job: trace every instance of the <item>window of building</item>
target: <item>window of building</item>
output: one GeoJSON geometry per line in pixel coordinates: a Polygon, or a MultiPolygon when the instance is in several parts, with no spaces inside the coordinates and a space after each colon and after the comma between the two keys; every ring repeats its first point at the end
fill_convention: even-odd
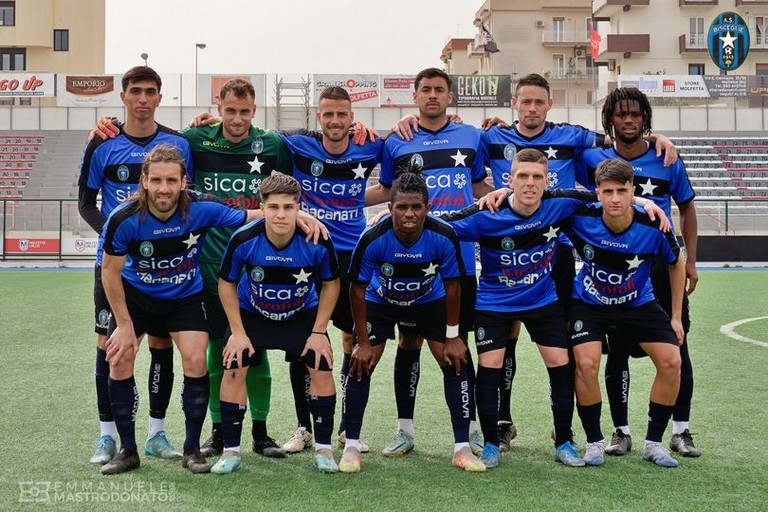
{"type": "Polygon", "coordinates": [[[552,59],[552,74],[554,78],[560,78],[565,76],[565,60],[563,54],[553,54],[552,59]]]}
{"type": "Polygon", "coordinates": [[[30,97],[21,97],[23,98],[19,98],[19,105],[22,106],[31,106],[32,104],[32,98],[30,97]]]}
{"type": "Polygon", "coordinates": [[[704,75],[705,73],[705,64],[701,63],[689,63],[688,66],[688,75],[704,75]]]}
{"type": "Polygon", "coordinates": [[[754,74],[761,76],[768,76],[768,64],[762,63],[757,63],[756,66],[756,73],[754,74]]]}
{"type": "Polygon", "coordinates": [[[565,35],[565,18],[553,18],[552,23],[552,33],[553,41],[557,42],[564,41],[565,35]]]}
{"type": "Polygon", "coordinates": [[[26,48],[0,48],[0,70],[5,71],[21,71],[26,70],[26,48]]]}
{"type": "Polygon", "coordinates": [[[15,26],[15,1],[0,1],[0,26],[15,26]]]}
{"type": "Polygon", "coordinates": [[[766,40],[766,36],[768,36],[768,17],[764,16],[755,16],[755,38],[754,45],[757,47],[761,47],[766,46],[767,41],[766,40]]]}
{"type": "Polygon", "coordinates": [[[559,106],[564,106],[566,103],[566,91],[559,89],[553,89],[552,94],[553,104],[559,106]]]}
{"type": "Polygon", "coordinates": [[[689,18],[689,42],[688,47],[695,48],[701,48],[706,47],[706,35],[704,27],[704,18],[699,17],[689,18]]]}
{"type": "Polygon", "coordinates": [[[53,51],[69,51],[69,33],[68,29],[54,29],[54,38],[53,51]]]}

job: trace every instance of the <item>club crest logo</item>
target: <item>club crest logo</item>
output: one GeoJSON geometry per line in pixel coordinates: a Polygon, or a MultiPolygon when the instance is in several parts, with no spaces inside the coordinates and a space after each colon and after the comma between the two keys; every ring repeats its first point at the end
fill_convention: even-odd
{"type": "Polygon", "coordinates": [[[483,340],[485,337],[485,331],[483,327],[479,327],[477,330],[477,339],[479,340],[483,340]]]}
{"type": "Polygon", "coordinates": [[[502,249],[506,251],[510,251],[514,249],[515,248],[515,244],[513,239],[509,237],[506,237],[502,239],[501,244],[502,249]]]}
{"type": "Polygon", "coordinates": [[[577,320],[574,324],[574,326],[573,327],[576,332],[580,332],[583,328],[583,323],[581,320],[577,320]]]}
{"type": "Polygon", "coordinates": [[[110,313],[107,310],[103,309],[99,311],[98,316],[98,322],[99,326],[103,326],[104,327],[108,326],[110,317],[110,313]]]}
{"type": "Polygon", "coordinates": [[[394,273],[394,266],[389,263],[385,263],[381,265],[381,273],[387,277],[391,277],[394,273]]]}
{"type": "Polygon", "coordinates": [[[733,12],[726,12],[719,14],[711,23],[707,37],[707,48],[711,59],[721,70],[730,71],[739,68],[746,60],[750,46],[750,38],[748,26],[741,16],[733,12]]]}
{"type": "Polygon", "coordinates": [[[255,154],[260,154],[262,153],[264,148],[264,144],[262,139],[259,138],[252,141],[251,146],[251,151],[255,154]]]}
{"type": "Polygon", "coordinates": [[[23,252],[27,252],[29,248],[29,241],[26,239],[22,239],[18,241],[19,250],[23,252]]]}
{"type": "Polygon", "coordinates": [[[260,282],[264,280],[265,274],[265,273],[262,267],[257,266],[252,269],[250,274],[251,278],[254,282],[260,282]]]}
{"type": "Polygon", "coordinates": [[[504,147],[503,154],[505,159],[509,161],[513,159],[517,152],[517,147],[513,144],[508,144],[504,147]]]}
{"type": "Polygon", "coordinates": [[[420,170],[423,169],[424,163],[423,157],[419,154],[417,153],[412,155],[409,162],[411,167],[414,167],[420,170]]]}
{"type": "Polygon", "coordinates": [[[316,177],[320,176],[323,172],[324,167],[322,162],[315,160],[311,165],[310,169],[310,173],[314,176],[316,177]]]}
{"type": "Polygon", "coordinates": [[[145,241],[140,244],[139,251],[142,256],[146,257],[150,257],[152,256],[154,252],[154,248],[151,242],[145,241]]]}
{"type": "Polygon", "coordinates": [[[124,182],[127,181],[130,176],[130,172],[127,166],[125,165],[120,165],[117,170],[117,176],[119,180],[124,182]]]}
{"type": "Polygon", "coordinates": [[[81,252],[85,250],[86,246],[86,245],[85,241],[81,239],[77,239],[75,242],[75,247],[76,251],[81,252]]]}
{"type": "Polygon", "coordinates": [[[590,261],[594,259],[595,255],[595,253],[594,248],[590,245],[588,244],[583,247],[583,254],[585,258],[585,259],[590,260],[590,261]]]}

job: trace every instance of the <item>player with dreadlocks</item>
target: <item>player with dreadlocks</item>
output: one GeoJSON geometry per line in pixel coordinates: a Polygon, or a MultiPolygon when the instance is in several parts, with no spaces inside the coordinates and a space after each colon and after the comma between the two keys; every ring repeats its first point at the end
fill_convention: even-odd
{"type": "MultiPolygon", "coordinates": [[[[689,422],[693,389],[693,373],[687,338],[690,325],[687,296],[695,290],[698,280],[696,268],[697,222],[694,200],[695,196],[683,163],[680,159],[669,167],[664,167],[662,158],[656,155],[654,144],[642,138],[651,132],[652,109],[648,97],[637,88],[627,87],[613,90],[606,100],[601,114],[604,130],[613,138],[613,147],[587,150],[577,162],[577,177],[582,184],[595,188],[595,168],[605,159],[619,158],[629,161],[633,167],[635,195],[652,200],[658,204],[671,220],[671,201],[675,201],[680,213],[680,227],[685,247],[687,284],[683,307],[682,320],[686,336],[680,348],[682,362],[680,390],[673,411],[673,435],[669,444],[671,449],[687,457],[698,457],[701,453],[694,445],[689,428],[689,422]]],[[[630,345],[625,343],[611,343],[605,370],[605,381],[614,427],[614,432],[605,452],[612,455],[623,455],[632,448],[627,411],[630,380],[628,362],[630,345]]],[[[658,264],[653,267],[651,278],[655,296],[668,314],[671,310],[671,293],[666,265],[658,264]]],[[[633,349],[632,355],[646,355],[641,351],[633,349]]],[[[614,339],[620,338],[618,334],[613,334],[614,339]]]]}

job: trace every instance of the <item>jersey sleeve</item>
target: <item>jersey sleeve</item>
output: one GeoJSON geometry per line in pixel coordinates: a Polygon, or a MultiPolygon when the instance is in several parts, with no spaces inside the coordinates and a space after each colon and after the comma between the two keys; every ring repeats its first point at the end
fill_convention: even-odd
{"type": "Polygon", "coordinates": [[[464,266],[461,255],[461,251],[458,238],[454,232],[443,237],[443,248],[442,261],[440,265],[439,272],[441,276],[444,280],[456,279],[465,275],[464,266]]]}
{"type": "Polygon", "coordinates": [[[340,274],[338,260],[330,237],[328,240],[323,240],[321,243],[317,252],[318,256],[318,261],[316,261],[316,266],[319,278],[323,281],[330,281],[339,278],[340,274]]]}
{"type": "Polygon", "coordinates": [[[594,179],[590,179],[588,168],[588,154],[585,152],[581,152],[575,156],[573,160],[575,177],[576,182],[588,190],[595,190],[594,179]]]}
{"type": "Polygon", "coordinates": [[[275,169],[284,174],[293,175],[293,154],[294,148],[290,141],[289,137],[285,134],[281,132],[275,132],[276,143],[276,158],[275,169]]]}
{"type": "Polygon", "coordinates": [[[373,275],[373,263],[371,255],[374,249],[373,246],[364,234],[359,241],[354,250],[351,259],[349,273],[349,277],[351,281],[365,284],[369,283],[373,275]]]}
{"type": "Polygon", "coordinates": [[[485,157],[483,151],[486,145],[482,143],[481,136],[482,138],[482,130],[477,127],[475,150],[475,156],[473,160],[471,172],[471,181],[474,183],[480,182],[487,178],[487,174],[485,164],[485,157]]]}
{"type": "Polygon", "coordinates": [[[696,194],[692,186],[684,164],[679,156],[678,159],[673,165],[671,172],[670,194],[677,205],[685,204],[693,200],[696,194]]]}
{"type": "Polygon", "coordinates": [[[213,213],[210,217],[210,221],[206,227],[226,227],[237,228],[243,226],[247,219],[247,212],[238,208],[232,208],[228,205],[217,202],[207,201],[205,203],[207,206],[213,213]]]}
{"type": "Polygon", "coordinates": [[[242,252],[241,249],[243,238],[238,236],[241,231],[239,230],[233,234],[233,235],[228,243],[223,255],[219,275],[220,278],[231,283],[235,283],[239,280],[244,262],[241,257],[242,252]]]}
{"type": "Polygon", "coordinates": [[[663,258],[670,265],[677,263],[679,256],[680,248],[673,230],[670,230],[666,233],[662,233],[663,237],[665,241],[660,244],[663,258]]]}
{"type": "Polygon", "coordinates": [[[129,245],[132,240],[131,237],[132,230],[129,222],[124,221],[124,215],[121,214],[122,209],[116,209],[110,216],[104,226],[103,234],[104,240],[103,251],[111,256],[124,256],[127,254],[129,245]]]}
{"type": "Polygon", "coordinates": [[[395,139],[388,139],[385,143],[381,160],[381,163],[379,179],[379,183],[386,188],[391,188],[393,182],[395,177],[395,164],[393,155],[395,139]]]}
{"type": "Polygon", "coordinates": [[[454,231],[460,241],[476,242],[480,240],[482,233],[481,223],[483,216],[476,204],[467,207],[458,212],[451,213],[441,216],[440,220],[447,222],[454,231]]]}

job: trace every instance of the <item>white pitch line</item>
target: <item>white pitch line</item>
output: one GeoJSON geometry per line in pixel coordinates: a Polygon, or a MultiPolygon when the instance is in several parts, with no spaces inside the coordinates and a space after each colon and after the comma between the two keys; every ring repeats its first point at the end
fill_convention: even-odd
{"type": "Polygon", "coordinates": [[[750,322],[768,319],[767,315],[762,317],[749,318],[740,320],[724,325],[720,327],[720,332],[729,337],[736,340],[768,348],[768,343],[766,342],[755,340],[740,335],[734,332],[734,329],[739,326],[750,322]]]}

